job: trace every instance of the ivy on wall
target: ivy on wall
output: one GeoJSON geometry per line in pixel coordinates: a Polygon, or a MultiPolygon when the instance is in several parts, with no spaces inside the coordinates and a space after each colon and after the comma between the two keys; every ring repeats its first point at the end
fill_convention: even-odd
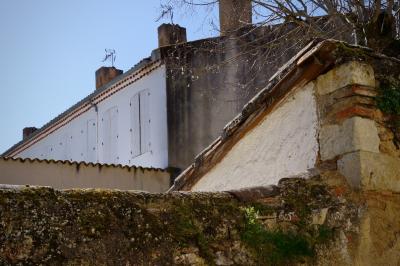
{"type": "Polygon", "coordinates": [[[377,97],[377,102],[378,108],[382,111],[387,114],[396,115],[400,115],[400,86],[399,81],[395,82],[387,80],[383,81],[380,87],[380,92],[378,96],[377,97]]]}

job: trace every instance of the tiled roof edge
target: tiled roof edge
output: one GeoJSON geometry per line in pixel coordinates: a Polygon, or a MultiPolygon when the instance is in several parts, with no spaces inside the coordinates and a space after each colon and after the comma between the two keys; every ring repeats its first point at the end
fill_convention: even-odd
{"type": "Polygon", "coordinates": [[[65,160],[42,159],[38,159],[24,158],[0,157],[0,160],[5,161],[10,161],[24,163],[26,162],[31,163],[37,163],[56,164],[60,164],[64,165],[67,164],[73,166],[78,166],[85,165],[83,166],[102,167],[116,168],[123,169],[133,169],[145,171],[169,172],[168,171],[167,169],[149,167],[135,166],[131,166],[119,164],[114,164],[96,163],[88,162],[80,161],[82,162],[65,160]]]}

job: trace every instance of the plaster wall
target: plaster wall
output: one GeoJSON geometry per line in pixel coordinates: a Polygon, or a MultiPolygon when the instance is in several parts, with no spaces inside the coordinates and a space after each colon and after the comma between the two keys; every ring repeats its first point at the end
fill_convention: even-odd
{"type": "Polygon", "coordinates": [[[167,80],[168,132],[169,154],[170,166],[185,169],[193,162],[194,158],[220,135],[223,127],[237,115],[248,101],[267,84],[269,79],[281,65],[294,55],[296,51],[289,49],[285,55],[277,58],[269,56],[270,62],[264,59],[260,48],[272,36],[265,31],[258,33],[243,34],[244,38],[223,38],[197,41],[190,43],[175,50],[169,51],[161,51],[167,55],[167,67],[168,71],[167,80]],[[254,55],[245,51],[257,51],[254,55]],[[260,40],[256,45],[255,40],[260,40]]]}
{"type": "Polygon", "coordinates": [[[266,116],[262,122],[243,137],[226,155],[220,162],[216,165],[192,187],[191,191],[212,191],[236,189],[247,187],[275,184],[282,178],[307,172],[307,170],[314,167],[317,159],[318,151],[317,131],[318,125],[316,102],[314,95],[314,83],[311,82],[286,97],[271,113],[266,116]]]}
{"type": "Polygon", "coordinates": [[[167,129],[166,88],[165,66],[161,66],[142,78],[111,96],[98,104],[96,110],[94,106],[89,110],[19,154],[14,157],[47,159],[106,163],[111,164],[134,165],[147,167],[166,168],[168,164],[167,129]],[[146,133],[146,144],[148,148],[138,156],[133,152],[135,143],[131,135],[136,133],[132,126],[132,109],[131,100],[134,95],[144,91],[148,97],[147,105],[149,116],[145,121],[148,125],[146,133]],[[104,130],[108,126],[110,130],[104,130]]]}
{"type": "Polygon", "coordinates": [[[141,190],[151,192],[164,192],[170,187],[170,176],[168,172],[154,169],[155,170],[132,167],[117,167],[109,166],[77,164],[77,163],[72,164],[59,162],[32,161],[6,160],[0,159],[0,184],[26,185],[49,186],[58,189],[87,188],[100,188],[130,190],[141,190]]]}
{"type": "MultiPolygon", "coordinates": [[[[238,114],[246,103],[268,84],[270,78],[308,43],[313,37],[311,32],[294,29],[293,24],[287,22],[286,26],[243,28],[228,36],[201,40],[175,46],[161,48],[161,53],[166,60],[168,72],[167,79],[168,135],[169,158],[170,166],[184,170],[191,165],[196,156],[213,142],[220,135],[224,126],[238,114]]],[[[347,31],[343,25],[343,31],[327,30],[325,39],[352,40],[348,33],[351,29],[347,31]]]]}

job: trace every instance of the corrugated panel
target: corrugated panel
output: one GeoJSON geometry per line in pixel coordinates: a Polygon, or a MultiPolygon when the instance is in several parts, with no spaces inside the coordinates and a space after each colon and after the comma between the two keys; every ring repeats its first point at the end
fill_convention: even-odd
{"type": "Polygon", "coordinates": [[[72,162],[68,160],[49,160],[43,159],[45,160],[38,159],[22,158],[0,157],[0,160],[9,161],[17,161],[23,163],[31,163],[35,162],[48,164],[53,163],[51,164],[56,164],[65,165],[63,164],[73,165],[77,166],[82,165],[88,166],[89,165],[96,167],[100,169],[103,167],[116,168],[121,168],[129,170],[131,169],[135,169],[153,171],[158,171],[167,172],[167,170],[159,168],[148,167],[134,166],[130,166],[118,164],[111,164],[95,163],[91,163],[72,161],[72,162]]]}
{"type": "Polygon", "coordinates": [[[136,94],[131,98],[130,103],[130,113],[131,127],[130,131],[131,135],[131,149],[132,157],[135,157],[141,154],[140,149],[141,142],[140,141],[140,125],[139,98],[139,94],[136,94]]]}

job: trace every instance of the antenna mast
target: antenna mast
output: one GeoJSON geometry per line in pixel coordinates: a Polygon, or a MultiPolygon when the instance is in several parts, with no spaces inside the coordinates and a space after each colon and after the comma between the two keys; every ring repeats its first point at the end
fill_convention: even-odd
{"type": "Polygon", "coordinates": [[[103,60],[101,61],[104,62],[110,60],[111,62],[111,66],[114,67],[114,63],[116,58],[116,53],[114,49],[105,49],[105,56],[103,60]]]}

